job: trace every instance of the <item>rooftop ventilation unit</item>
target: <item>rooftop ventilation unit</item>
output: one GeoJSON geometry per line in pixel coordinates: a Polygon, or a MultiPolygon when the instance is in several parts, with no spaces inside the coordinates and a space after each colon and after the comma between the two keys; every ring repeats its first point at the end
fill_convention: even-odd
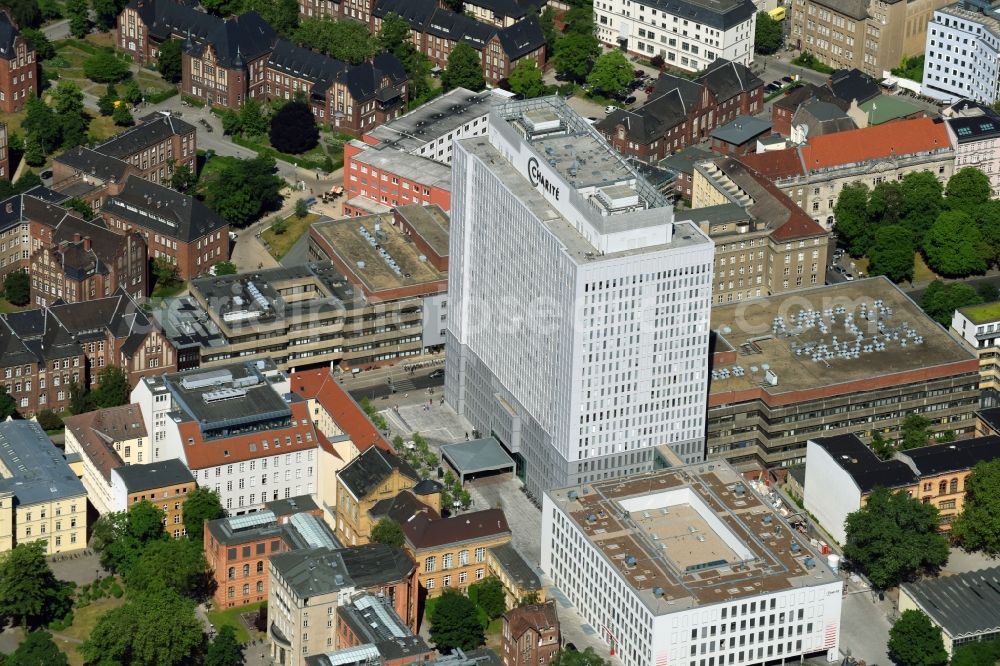
{"type": "Polygon", "coordinates": [[[184,389],[189,390],[204,388],[210,386],[219,385],[232,382],[233,378],[230,370],[220,369],[190,375],[186,376],[181,379],[181,385],[184,389]]]}
{"type": "Polygon", "coordinates": [[[202,396],[205,403],[210,404],[227,400],[244,397],[247,393],[244,388],[224,388],[216,391],[207,392],[202,396]]]}

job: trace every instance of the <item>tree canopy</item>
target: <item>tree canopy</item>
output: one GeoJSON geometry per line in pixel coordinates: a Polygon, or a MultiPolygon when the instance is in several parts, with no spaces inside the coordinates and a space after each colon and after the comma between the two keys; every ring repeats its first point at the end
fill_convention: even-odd
{"type": "Polygon", "coordinates": [[[359,64],[370,58],[377,52],[378,46],[365,24],[347,19],[335,20],[325,17],[321,18],[307,17],[302,19],[293,36],[293,40],[301,45],[352,64],[359,64]]]}
{"type": "Polygon", "coordinates": [[[30,299],[30,279],[26,271],[20,270],[15,270],[7,274],[4,279],[3,288],[4,297],[12,304],[18,306],[22,306],[27,305],[30,299]]]}
{"type": "Polygon", "coordinates": [[[916,413],[910,413],[905,418],[901,427],[901,440],[899,446],[900,450],[906,450],[926,446],[930,437],[930,432],[929,427],[931,423],[926,417],[916,413]]]}
{"type": "Polygon", "coordinates": [[[755,28],[754,47],[756,52],[760,54],[771,54],[777,51],[781,47],[783,40],[783,30],[780,22],[774,20],[766,11],[761,11],[757,13],[755,28]]]}
{"type": "Polygon", "coordinates": [[[130,386],[127,374],[121,367],[114,365],[104,367],[99,373],[97,386],[92,393],[92,399],[97,407],[108,408],[128,404],[130,399],[130,386]]]}
{"type": "Polygon", "coordinates": [[[617,93],[625,87],[633,78],[633,69],[631,64],[620,50],[613,50],[599,56],[595,62],[587,78],[587,82],[594,90],[607,94],[617,93]]]}
{"type": "Polygon", "coordinates": [[[90,80],[100,83],[112,83],[124,80],[129,72],[128,64],[111,50],[102,49],[86,59],[83,64],[84,75],[90,80]]]}
{"type": "Polygon", "coordinates": [[[442,650],[448,651],[458,648],[465,650],[475,649],[484,643],[483,627],[478,618],[475,605],[468,597],[453,589],[447,589],[437,600],[433,607],[430,619],[431,623],[430,633],[435,646],[442,650]]]}
{"type": "Polygon", "coordinates": [[[182,517],[188,537],[198,543],[202,543],[204,522],[208,520],[214,520],[223,516],[224,512],[220,500],[219,494],[213,490],[203,486],[199,487],[188,493],[182,506],[182,517]]]}
{"type": "Polygon", "coordinates": [[[959,308],[982,303],[983,299],[977,290],[970,285],[959,282],[945,283],[935,279],[928,285],[923,294],[920,301],[921,308],[932,318],[945,327],[950,326],[954,311],[959,308]]]}
{"type": "Polygon", "coordinates": [[[495,576],[490,576],[470,586],[470,598],[474,597],[475,602],[487,615],[491,620],[498,618],[507,610],[505,592],[501,581],[495,576]]]}
{"type": "Polygon", "coordinates": [[[978,462],[964,484],[965,496],[963,509],[952,525],[952,535],[964,549],[971,551],[979,551],[994,558],[1000,555],[1000,459],[978,462]]]}
{"type": "Polygon", "coordinates": [[[543,75],[536,62],[528,57],[517,62],[508,79],[511,91],[527,99],[538,97],[545,94],[547,88],[543,81],[543,75]]]}
{"type": "Polygon", "coordinates": [[[88,0],[66,0],[64,4],[64,15],[69,21],[70,32],[72,36],[79,39],[85,37],[90,30],[89,5],[88,0]]]}
{"type": "Polygon", "coordinates": [[[853,183],[843,188],[838,195],[837,201],[834,207],[834,213],[836,221],[836,230],[852,256],[860,256],[866,253],[870,245],[871,231],[868,222],[867,211],[869,190],[865,185],[860,183],[853,183]]]}
{"type": "Polygon", "coordinates": [[[564,648],[559,651],[550,663],[551,666],[610,666],[610,661],[605,659],[596,653],[592,648],[588,647],[583,651],[572,650],[564,648]]]}
{"type": "Polygon", "coordinates": [[[914,241],[917,246],[922,246],[924,235],[934,223],[943,206],[943,186],[934,174],[929,171],[916,171],[905,175],[901,183],[904,206],[904,221],[914,234],[914,241]]]}
{"type": "Polygon", "coordinates": [[[485,86],[481,55],[473,47],[461,41],[451,52],[448,57],[447,66],[442,76],[442,86],[445,90],[449,90],[460,87],[476,92],[483,90],[485,86]]]}
{"type": "Polygon", "coordinates": [[[600,53],[600,43],[592,33],[585,33],[571,32],[565,34],[556,41],[555,46],[553,60],[556,71],[567,75],[578,81],[584,80],[590,71],[592,64],[600,53]]]}
{"type": "Polygon", "coordinates": [[[0,618],[9,618],[19,625],[30,629],[42,626],[53,620],[64,617],[72,607],[71,591],[68,585],[56,579],[45,557],[43,541],[22,542],[0,557],[0,618]]]}
{"type": "Polygon", "coordinates": [[[262,213],[280,201],[279,193],[284,184],[283,180],[275,174],[276,168],[275,159],[260,155],[255,158],[228,162],[205,182],[205,203],[234,226],[242,227],[259,218],[262,213]]]}
{"type": "Polygon", "coordinates": [[[884,488],[877,488],[871,493],[866,506],[848,515],[845,522],[846,534],[844,554],[851,564],[863,572],[877,589],[887,589],[909,579],[921,571],[937,569],[948,561],[948,541],[938,533],[938,509],[930,504],[926,504],[901,492],[893,492],[884,488]]]}
{"type": "Polygon", "coordinates": [[[1000,660],[1000,640],[992,640],[990,641],[976,641],[962,645],[955,649],[949,666],[995,666],[1000,660]]]}
{"type": "Polygon", "coordinates": [[[165,587],[185,597],[200,601],[208,596],[209,568],[204,555],[202,543],[186,539],[170,539],[151,540],[142,550],[135,563],[124,572],[124,581],[130,593],[151,591],[156,588],[165,587]]]}
{"type": "Polygon", "coordinates": [[[22,34],[32,45],[36,52],[36,57],[39,62],[53,58],[56,54],[55,47],[43,32],[38,29],[29,27],[20,29],[22,34]]]}
{"type": "Polygon", "coordinates": [[[940,627],[934,625],[922,611],[910,609],[903,612],[890,629],[888,647],[889,654],[895,663],[901,666],[942,666],[948,662],[948,654],[945,649],[940,627]]]}
{"type": "Polygon", "coordinates": [[[299,7],[296,0],[247,0],[246,9],[257,11],[265,21],[275,29],[278,33],[287,38],[292,36],[299,24],[299,7]]]}
{"type": "Polygon", "coordinates": [[[176,167],[171,175],[170,186],[177,191],[184,193],[190,192],[197,182],[197,177],[189,165],[185,164],[176,167]]]}
{"type": "Polygon", "coordinates": [[[102,32],[106,32],[114,28],[116,24],[118,16],[127,2],[120,0],[91,0],[91,6],[96,27],[102,32]]]}
{"type": "Polygon", "coordinates": [[[319,129],[316,123],[315,118],[307,103],[297,101],[291,101],[283,106],[270,120],[270,137],[271,145],[278,151],[291,154],[301,154],[315,147],[319,140],[319,129]]]}
{"type": "Polygon", "coordinates": [[[870,264],[869,269],[869,275],[884,275],[894,282],[908,281],[913,279],[915,250],[912,233],[909,229],[899,224],[879,227],[875,234],[874,241],[869,251],[870,264]]]}
{"type": "Polygon", "coordinates": [[[406,539],[399,523],[391,518],[386,517],[379,520],[371,529],[370,541],[374,543],[378,543],[401,547],[406,539]]]}
{"type": "Polygon", "coordinates": [[[13,19],[22,30],[25,28],[35,28],[39,27],[42,21],[42,17],[39,5],[37,0],[5,0],[1,6],[9,11],[13,19]]]}
{"type": "Polygon", "coordinates": [[[160,44],[157,62],[157,68],[161,75],[167,82],[174,83],[180,82],[182,73],[182,42],[178,39],[170,39],[160,44]]]}
{"type": "Polygon", "coordinates": [[[404,44],[410,40],[410,28],[408,22],[395,12],[389,12],[383,17],[380,29],[376,38],[380,46],[385,50],[398,56],[404,44]]]}
{"type": "Polygon", "coordinates": [[[88,639],[80,647],[80,652],[89,666],[119,666],[124,663],[133,666],[180,666],[199,662],[204,646],[204,635],[201,621],[195,616],[195,603],[166,588],[161,588],[154,591],[133,596],[122,606],[113,609],[100,616],[88,639]]]}
{"type": "Polygon", "coordinates": [[[50,633],[46,631],[35,631],[27,634],[14,652],[7,657],[4,666],[68,666],[69,662],[65,656],[54,642],[50,633]]]}
{"type": "Polygon", "coordinates": [[[925,236],[923,246],[924,252],[928,265],[936,272],[945,276],[962,277],[975,273],[981,273],[986,271],[988,253],[981,233],[973,218],[962,210],[947,210],[940,213],[937,219],[925,236]]]}
{"type": "Polygon", "coordinates": [[[972,167],[965,167],[953,174],[949,180],[945,189],[948,204],[951,209],[964,211],[972,215],[977,207],[989,200],[992,192],[989,178],[979,169],[972,167]]]}
{"type": "Polygon", "coordinates": [[[102,566],[108,570],[124,574],[133,567],[148,544],[152,542],[169,538],[163,527],[163,511],[147,501],[142,501],[132,505],[127,512],[111,512],[100,517],[95,523],[92,534],[93,547],[98,552],[102,566]]]}
{"type": "Polygon", "coordinates": [[[230,625],[223,625],[209,645],[207,651],[204,662],[204,666],[240,666],[244,663],[243,648],[236,638],[235,629],[230,625]]]}

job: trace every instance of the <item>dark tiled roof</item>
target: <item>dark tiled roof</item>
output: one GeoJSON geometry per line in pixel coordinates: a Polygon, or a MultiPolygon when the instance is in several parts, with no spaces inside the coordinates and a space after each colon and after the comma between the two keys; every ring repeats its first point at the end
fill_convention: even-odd
{"type": "Polygon", "coordinates": [[[792,126],[804,125],[808,128],[807,137],[810,138],[838,132],[858,129],[854,122],[840,107],[832,103],[818,99],[812,99],[801,104],[795,112],[792,119],[792,126]]]}
{"type": "Polygon", "coordinates": [[[85,147],[80,146],[66,152],[55,158],[56,162],[65,164],[78,171],[95,177],[107,182],[119,182],[123,180],[129,168],[128,164],[119,159],[85,147]]]}
{"type": "Polygon", "coordinates": [[[98,274],[107,274],[121,255],[128,239],[125,235],[115,233],[103,227],[70,215],[65,215],[53,228],[52,240],[55,245],[54,251],[61,256],[64,270],[77,279],[81,279],[87,275],[98,274]],[[85,249],[83,241],[75,241],[77,235],[82,239],[89,239],[91,246],[89,250],[85,249]]]}
{"type": "Polygon", "coordinates": [[[268,67],[289,74],[309,80],[313,82],[313,93],[322,94],[342,72],[346,71],[350,67],[345,63],[306,48],[297,46],[284,39],[279,39],[275,44],[274,48],[268,60],[268,67]]]}
{"type": "Polygon", "coordinates": [[[120,159],[124,159],[152,146],[157,145],[174,135],[183,135],[195,132],[195,128],[188,123],[174,116],[160,113],[154,113],[143,118],[141,123],[132,128],[118,134],[101,144],[95,146],[95,151],[120,159]]]}
{"type": "Polygon", "coordinates": [[[511,533],[503,511],[499,509],[488,509],[435,520],[427,514],[419,514],[402,525],[407,542],[411,545],[413,550],[438,547],[443,545],[493,537],[511,533]]]}
{"type": "Polygon", "coordinates": [[[123,288],[119,288],[112,296],[85,302],[68,304],[64,303],[53,305],[48,308],[61,325],[77,339],[83,339],[91,335],[110,333],[115,339],[124,340],[121,351],[129,357],[139,347],[153,329],[151,321],[142,309],[123,288]]]}
{"type": "Polygon", "coordinates": [[[537,19],[533,15],[498,31],[498,37],[505,52],[511,60],[516,60],[543,47],[545,43],[545,38],[537,19]]]}
{"type": "Polygon", "coordinates": [[[101,210],[129,221],[138,226],[187,243],[219,230],[228,224],[198,199],[138,177],[130,177],[119,195],[107,198],[101,210]]]}
{"type": "Polygon", "coordinates": [[[792,111],[796,109],[803,103],[813,98],[832,103],[836,105],[845,111],[849,108],[849,102],[845,102],[834,95],[832,91],[825,86],[817,86],[810,83],[806,83],[791,90],[783,96],[778,98],[773,102],[773,106],[792,111]]]}
{"type": "Polygon", "coordinates": [[[963,100],[950,108],[961,114],[944,119],[954,133],[959,144],[983,140],[1000,136],[1000,114],[989,106],[968,100],[963,100]]]}
{"type": "Polygon", "coordinates": [[[907,450],[901,453],[904,460],[909,459],[922,476],[929,476],[956,471],[971,470],[978,462],[988,462],[1000,457],[1000,437],[992,435],[960,441],[950,444],[938,444],[907,450]]]}
{"type": "Polygon", "coordinates": [[[925,613],[952,638],[1000,631],[1000,566],[949,576],[944,576],[912,583],[904,583],[901,589],[914,600],[925,613]]]}
{"type": "Polygon", "coordinates": [[[717,29],[726,30],[751,18],[756,12],[756,7],[752,0],[716,0],[709,2],[702,0],[653,0],[646,4],[674,15],[717,29]]]}
{"type": "Polygon", "coordinates": [[[541,588],[541,582],[538,576],[518,550],[510,543],[505,543],[490,548],[491,556],[505,571],[509,579],[523,589],[533,590],[541,588]]]}
{"type": "Polygon", "coordinates": [[[150,36],[159,41],[168,40],[171,36],[180,37],[190,35],[194,38],[205,39],[220,19],[197,9],[197,1],[184,2],[173,0],[131,0],[127,7],[136,11],[148,29],[150,36]]]}
{"type": "Polygon", "coordinates": [[[122,478],[128,493],[139,492],[194,482],[194,477],[185,465],[178,458],[147,464],[128,465],[118,468],[116,473],[122,478]]]}
{"type": "Polygon", "coordinates": [[[705,72],[695,81],[706,84],[720,103],[732,98],[741,93],[764,87],[764,83],[745,66],[738,63],[719,58],[714,61],[705,72]]]}
{"type": "Polygon", "coordinates": [[[516,607],[508,611],[504,615],[511,637],[518,642],[525,632],[530,629],[538,633],[554,628],[559,628],[559,623],[553,599],[541,604],[516,607]]]}
{"type": "Polygon", "coordinates": [[[367,545],[341,549],[333,549],[325,547],[303,549],[272,555],[270,559],[271,565],[299,598],[306,598],[326,594],[346,588],[367,588],[399,581],[407,577],[413,570],[413,562],[402,549],[384,544],[367,544],[367,545]]]}
{"type": "Polygon", "coordinates": [[[410,491],[404,490],[397,494],[395,498],[381,500],[375,503],[369,511],[369,516],[376,522],[383,518],[389,518],[402,525],[417,513],[425,512],[432,518],[439,518],[439,514],[431,508],[424,504],[410,491]]]}
{"type": "Polygon", "coordinates": [[[860,104],[879,95],[881,91],[877,80],[855,68],[850,70],[838,70],[831,75],[828,85],[835,95],[842,100],[849,103],[855,100],[860,104]]]}
{"type": "Polygon", "coordinates": [[[378,447],[370,447],[341,470],[336,473],[345,486],[359,499],[364,498],[385,480],[391,476],[393,470],[397,470],[404,476],[411,478],[415,483],[419,480],[419,476],[410,465],[391,452],[385,451],[378,447]]]}
{"type": "Polygon", "coordinates": [[[898,460],[881,460],[856,436],[851,434],[811,439],[811,441],[825,449],[838,465],[848,473],[857,485],[861,493],[866,493],[877,487],[893,488],[911,485],[917,481],[917,477],[907,464],[898,460]]]}
{"type": "Polygon", "coordinates": [[[41,308],[3,315],[2,320],[4,325],[0,327],[0,356],[6,365],[13,365],[19,363],[45,363],[47,360],[75,356],[82,354],[82,348],[71,334],[51,312],[50,308],[41,308]]]}
{"type": "Polygon", "coordinates": [[[994,430],[1000,432],[1000,407],[995,407],[981,410],[976,414],[980,419],[994,430]]]}
{"type": "Polygon", "coordinates": [[[11,60],[16,56],[15,49],[15,43],[19,33],[10,21],[6,13],[0,10],[0,58],[11,60]]]}
{"type": "Polygon", "coordinates": [[[185,42],[184,48],[189,53],[199,57],[203,55],[207,47],[211,46],[219,63],[225,68],[242,68],[246,62],[256,59],[271,49],[277,36],[273,28],[254,10],[236,17],[225,19],[208,17],[216,22],[204,36],[192,34],[185,42]]]}

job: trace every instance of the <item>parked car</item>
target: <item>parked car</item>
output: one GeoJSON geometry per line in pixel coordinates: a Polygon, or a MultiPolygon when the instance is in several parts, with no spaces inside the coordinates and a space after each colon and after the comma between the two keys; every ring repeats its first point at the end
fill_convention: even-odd
{"type": "Polygon", "coordinates": [[[847,281],[853,281],[855,278],[853,274],[849,273],[844,273],[844,276],[847,281]]]}
{"type": "Polygon", "coordinates": [[[787,84],[790,84],[794,82],[794,81],[793,77],[789,76],[785,76],[783,77],[782,77],[781,81],[787,84]]]}
{"type": "Polygon", "coordinates": [[[52,178],[53,176],[53,171],[50,169],[49,169],[42,171],[40,174],[40,179],[44,180],[48,180],[52,178]]]}
{"type": "Polygon", "coordinates": [[[558,81],[568,81],[572,79],[569,74],[565,72],[557,72],[554,78],[558,81]]]}
{"type": "Polygon", "coordinates": [[[630,95],[624,101],[625,104],[628,105],[634,104],[637,100],[638,99],[634,96],[630,95]]]}
{"type": "Polygon", "coordinates": [[[771,85],[773,85],[779,88],[783,87],[782,86],[782,82],[779,80],[775,80],[771,82],[771,85]]]}
{"type": "Polygon", "coordinates": [[[436,379],[444,376],[445,372],[443,369],[436,369],[427,376],[432,379],[436,379]]]}
{"type": "Polygon", "coordinates": [[[628,87],[629,90],[634,91],[643,86],[643,79],[636,79],[629,84],[628,87]]]}
{"type": "Polygon", "coordinates": [[[610,114],[614,112],[614,111],[618,109],[619,108],[613,105],[609,105],[604,108],[604,110],[606,114],[610,114]]]}
{"type": "Polygon", "coordinates": [[[645,70],[638,68],[634,70],[634,76],[637,78],[643,78],[647,76],[648,76],[645,70]]]}
{"type": "Polygon", "coordinates": [[[765,91],[768,95],[769,94],[776,92],[781,89],[779,88],[781,87],[776,86],[772,83],[770,83],[765,86],[765,91]]]}

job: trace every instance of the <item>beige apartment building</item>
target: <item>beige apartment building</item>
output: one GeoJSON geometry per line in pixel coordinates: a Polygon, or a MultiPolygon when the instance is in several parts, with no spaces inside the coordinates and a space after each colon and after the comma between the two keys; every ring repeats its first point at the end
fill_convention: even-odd
{"type": "Polygon", "coordinates": [[[813,54],[822,62],[837,69],[858,69],[872,76],[881,77],[883,72],[898,66],[903,58],[921,54],[924,50],[927,25],[935,10],[949,4],[953,0],[792,0],[790,15],[790,45],[796,49],[813,54]]]}
{"type": "Polygon", "coordinates": [[[35,421],[8,421],[0,423],[0,552],[6,552],[18,544],[42,541],[47,555],[86,548],[87,539],[87,492],[83,485],[71,470],[61,451],[55,447],[40,426],[35,421]]]}
{"type": "Polygon", "coordinates": [[[825,284],[830,235],[787,196],[760,174],[732,158],[721,157],[696,164],[693,171],[692,210],[683,212],[714,240],[716,245],[713,292],[713,303],[720,304],[751,299],[825,284]]]}

